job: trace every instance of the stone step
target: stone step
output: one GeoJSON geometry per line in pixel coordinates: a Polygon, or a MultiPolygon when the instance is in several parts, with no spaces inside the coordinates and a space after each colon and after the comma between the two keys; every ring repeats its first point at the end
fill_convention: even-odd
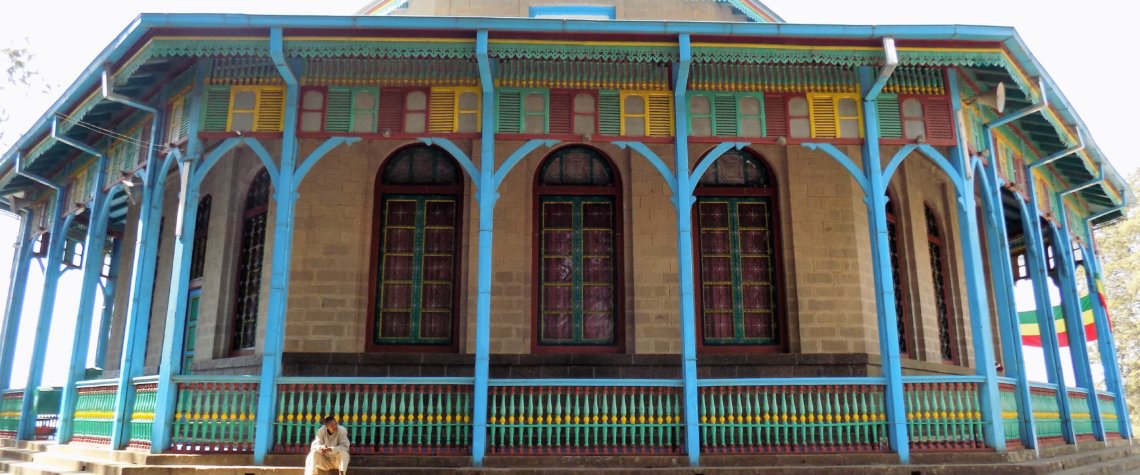
{"type": "Polygon", "coordinates": [[[11,447],[0,448],[0,458],[8,459],[16,461],[31,461],[33,456],[39,452],[38,450],[34,450],[11,447]]]}
{"type": "Polygon", "coordinates": [[[105,459],[86,457],[81,455],[55,450],[49,450],[34,455],[33,462],[39,464],[77,472],[96,473],[103,474],[117,472],[117,468],[134,465],[105,459]]]}
{"type": "MultiPolygon", "coordinates": [[[[23,462],[12,465],[9,469],[10,475],[66,475],[89,474],[89,472],[76,471],[33,462],[23,462]]],[[[110,472],[106,475],[113,475],[110,472]]]]}
{"type": "Polygon", "coordinates": [[[1064,470],[1054,473],[1054,475],[1115,475],[1140,469],[1140,456],[1134,455],[1126,458],[1102,461],[1098,463],[1085,465],[1064,470]]]}

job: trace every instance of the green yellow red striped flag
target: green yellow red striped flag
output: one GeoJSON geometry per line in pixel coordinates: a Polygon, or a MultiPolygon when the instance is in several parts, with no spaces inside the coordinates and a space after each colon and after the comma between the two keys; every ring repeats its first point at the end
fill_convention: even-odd
{"type": "MultiPolygon", "coordinates": [[[[1036,310],[1018,312],[1023,345],[1035,347],[1041,347],[1042,343],[1036,310]]],[[[1093,341],[1097,340],[1097,334],[1094,317],[1089,296],[1085,296],[1080,299],[1081,319],[1085,329],[1086,341],[1093,341]]],[[[1068,334],[1063,315],[1062,307],[1056,304],[1052,309],[1058,340],[1060,346],[1068,346],[1068,334]]],[[[1103,294],[1098,292],[1098,296],[1103,301],[1103,294]]]]}

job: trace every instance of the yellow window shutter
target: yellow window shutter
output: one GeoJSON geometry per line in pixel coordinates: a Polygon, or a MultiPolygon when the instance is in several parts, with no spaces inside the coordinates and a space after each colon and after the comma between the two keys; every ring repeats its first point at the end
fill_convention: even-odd
{"type": "Polygon", "coordinates": [[[835,99],[832,95],[826,94],[809,94],[808,99],[810,107],[810,117],[812,136],[814,138],[836,138],[838,134],[837,120],[835,106],[835,99]]]}
{"type": "Polygon", "coordinates": [[[283,88],[266,88],[260,91],[260,95],[255,130],[259,132],[279,132],[283,131],[283,121],[285,105],[285,92],[283,88]]]}
{"type": "Polygon", "coordinates": [[[430,94],[429,131],[435,133],[454,133],[456,128],[455,122],[456,110],[456,91],[449,89],[433,88],[430,94]]]}
{"type": "Polygon", "coordinates": [[[667,137],[672,136],[673,128],[673,106],[671,93],[650,93],[648,96],[648,126],[647,135],[654,137],[667,137]]]}

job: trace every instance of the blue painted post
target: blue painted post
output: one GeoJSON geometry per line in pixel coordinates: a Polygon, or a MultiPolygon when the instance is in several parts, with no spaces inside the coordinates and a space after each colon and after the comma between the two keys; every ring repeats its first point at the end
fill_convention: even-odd
{"type": "Polygon", "coordinates": [[[20,325],[23,313],[24,299],[26,295],[28,276],[33,255],[33,242],[34,216],[26,210],[13,210],[21,213],[21,230],[17,240],[18,248],[14,254],[7,308],[4,325],[0,332],[0,390],[9,389],[11,376],[20,325]]]}
{"type": "Polygon", "coordinates": [[[55,192],[54,204],[48,212],[52,212],[52,223],[44,274],[44,288],[42,292],[39,312],[26,384],[24,388],[20,420],[17,435],[18,440],[34,440],[36,419],[35,401],[38,388],[42,380],[43,370],[47,352],[59,280],[62,273],[62,259],[67,231],[75,215],[62,216],[66,209],[62,188],[56,187],[55,192]]]}
{"type": "MultiPolygon", "coordinates": [[[[1021,343],[1022,339],[1014,291],[1015,285],[1012,273],[1013,268],[1001,190],[1001,180],[997,172],[996,159],[991,159],[979,172],[984,173],[990,189],[982,191],[989,196],[983,203],[990,229],[987,233],[987,243],[994,282],[998,313],[995,317],[998,321],[1001,332],[1003,356],[1005,363],[1005,374],[1018,381],[1015,389],[1020,439],[1024,447],[1032,449],[1037,447],[1035,422],[1032,413],[1031,395],[1021,343]]],[[[996,150],[992,130],[987,126],[984,130],[987,150],[996,150]]],[[[959,98],[953,98],[954,103],[960,103],[959,98]]]]}
{"type": "Polygon", "coordinates": [[[1092,423],[1093,435],[1098,440],[1105,440],[1104,428],[1100,416],[1099,400],[1097,399],[1086,342],[1086,335],[1076,281],[1075,263],[1063,195],[1059,196],[1058,219],[1062,224],[1060,228],[1053,226],[1052,231],[1054,238],[1058,272],[1061,290],[1062,309],[1068,336],[1071,360],[1077,387],[1085,390],[1088,396],[1086,400],[1092,423]]]}
{"type": "Polygon", "coordinates": [[[699,400],[697,367],[695,297],[692,226],[692,205],[695,200],[690,183],[699,180],[699,176],[689,177],[687,83],[692,54],[689,34],[682,34],[679,38],[680,58],[674,75],[675,151],[674,173],[675,177],[674,203],[677,214],[679,287],[680,291],[679,310],[681,321],[683,394],[685,407],[684,413],[686,450],[691,467],[699,466],[700,452],[699,400]]]}
{"type": "MultiPolygon", "coordinates": [[[[86,252],[84,256],[83,269],[70,365],[63,391],[59,415],[59,424],[57,434],[57,442],[61,444],[70,443],[73,434],[77,395],[77,383],[86,378],[86,365],[91,335],[91,327],[94,316],[94,301],[101,276],[107,227],[107,215],[109,204],[108,192],[97,186],[89,210],[89,219],[84,248],[86,252]]],[[[95,177],[105,177],[108,164],[108,156],[80,144],[71,146],[98,156],[95,177]]]]}
{"type": "Polygon", "coordinates": [[[1099,298],[1100,292],[1101,274],[1099,258],[1096,252],[1092,229],[1087,220],[1086,225],[1090,239],[1089,246],[1082,248],[1083,259],[1095,318],[1098,338],[1098,346],[1105,371],[1105,378],[1106,388],[1114,397],[1114,405],[1121,437],[1125,439],[1131,439],[1131,430],[1129,414],[1124,386],[1121,378],[1114,340],[1107,312],[1099,298]]]}
{"type": "Polygon", "coordinates": [[[1037,317],[1047,373],[1050,382],[1058,387],[1057,400],[1060,416],[1063,436],[1068,443],[1075,443],[1068,396],[1064,392],[1065,385],[1049,289],[1044,241],[1041,229],[1033,171],[1030,167],[1027,171],[1028,181],[1028,203],[1020,206],[1023,229],[1025,230],[1028,267],[1033,285],[1037,317]]]}
{"type": "Polygon", "coordinates": [[[485,456],[488,414],[491,293],[494,207],[497,196],[494,180],[495,159],[494,154],[494,129],[495,119],[494,97],[495,93],[488,54],[488,32],[480,29],[477,34],[476,51],[480,75],[482,116],[478,186],[479,221],[475,350],[474,373],[472,457],[474,466],[481,467],[485,456]]]}
{"type": "Polygon", "coordinates": [[[909,440],[902,379],[901,360],[894,291],[890,259],[888,225],[886,217],[887,189],[880,156],[877,93],[867,93],[877,86],[874,71],[871,67],[861,67],[858,71],[861,90],[864,94],[863,106],[864,122],[864,143],[862,149],[862,159],[863,171],[867,179],[867,187],[864,191],[871,242],[872,257],[882,372],[886,382],[885,392],[888,427],[888,440],[890,449],[899,455],[901,463],[909,463],[909,440]]]}
{"type": "MultiPolygon", "coordinates": [[[[977,374],[985,378],[980,388],[980,398],[982,418],[984,422],[983,434],[987,445],[1000,452],[1005,450],[1006,442],[1002,425],[1002,415],[990,319],[982,261],[976,209],[975,187],[964,137],[959,136],[957,145],[950,150],[954,165],[957,169],[960,195],[957,200],[967,295],[977,374]]],[[[957,77],[950,73],[948,80],[955,120],[960,117],[959,111],[961,104],[958,94],[957,77]]]]}
{"type": "MultiPolygon", "coordinates": [[[[142,374],[145,363],[147,340],[153,300],[154,282],[157,276],[158,243],[160,236],[165,186],[167,173],[174,159],[169,155],[159,158],[154,147],[149,147],[141,196],[141,204],[127,308],[117,392],[113,412],[111,447],[119,450],[129,445],[130,431],[130,416],[133,409],[135,393],[132,380],[142,374]]],[[[195,67],[195,81],[189,96],[190,115],[188,153],[200,145],[197,135],[199,124],[199,106],[209,62],[201,60],[195,67]]],[[[153,119],[149,143],[157,143],[162,129],[163,114],[155,113],[153,119]]]]}
{"type": "MultiPolygon", "coordinates": [[[[285,114],[278,173],[274,182],[274,195],[276,203],[269,300],[266,321],[266,334],[262,352],[262,363],[254,435],[254,463],[263,465],[273,439],[272,425],[276,418],[275,407],[277,392],[276,380],[281,374],[281,361],[284,339],[292,247],[294,213],[297,196],[294,188],[298,139],[296,135],[300,95],[299,90],[300,64],[288,64],[284,55],[283,34],[281,28],[271,28],[270,33],[270,54],[286,85],[285,114]]],[[[193,221],[193,215],[188,214],[185,221],[193,221]]]]}
{"type": "Polygon", "coordinates": [[[105,367],[106,355],[110,337],[111,323],[113,316],[116,282],[119,275],[122,241],[115,237],[110,254],[110,266],[103,289],[103,304],[97,340],[95,359],[96,364],[101,368],[105,367]]]}

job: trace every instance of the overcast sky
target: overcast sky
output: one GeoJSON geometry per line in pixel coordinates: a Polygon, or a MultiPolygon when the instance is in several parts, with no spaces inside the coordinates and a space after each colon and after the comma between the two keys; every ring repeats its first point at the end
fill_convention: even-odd
{"type": "MultiPolygon", "coordinates": [[[[1014,26],[1075,107],[1106,156],[1124,176],[1140,166],[1140,159],[1127,144],[1127,138],[1136,134],[1135,53],[1138,47],[1135,9],[1130,2],[1092,0],[1080,2],[1047,0],[960,0],[953,2],[902,0],[862,1],[840,0],[770,0],[765,3],[790,23],[872,24],[956,24],[1014,26]]],[[[0,145],[5,151],[47,108],[110,41],[140,12],[185,12],[311,14],[338,15],[353,14],[366,0],[274,1],[202,0],[64,0],[60,1],[11,2],[0,17],[0,47],[24,47],[36,54],[30,65],[41,75],[32,88],[6,86],[0,92],[0,100],[10,117],[0,125],[5,136],[0,145]],[[53,88],[50,93],[41,93],[44,84],[53,88]]],[[[6,295],[12,248],[3,244],[0,248],[0,295],[6,295]]],[[[14,220],[0,216],[0,243],[14,243],[16,233],[14,220]]],[[[62,382],[62,367],[57,363],[49,370],[48,381],[62,382]]],[[[76,292],[73,283],[61,288],[61,300],[76,292]]],[[[55,341],[70,342],[65,323],[55,341]]],[[[22,381],[27,363],[17,364],[16,379],[22,381]]],[[[61,308],[59,322],[76,311],[61,308]]],[[[25,327],[20,339],[27,344],[30,329],[25,327]]],[[[55,360],[66,360],[60,352],[52,352],[55,360]]],[[[25,324],[34,319],[33,314],[25,312],[25,324]]],[[[35,305],[35,292],[31,292],[28,303],[35,305]]],[[[68,277],[77,280],[77,272],[68,277]]]]}

